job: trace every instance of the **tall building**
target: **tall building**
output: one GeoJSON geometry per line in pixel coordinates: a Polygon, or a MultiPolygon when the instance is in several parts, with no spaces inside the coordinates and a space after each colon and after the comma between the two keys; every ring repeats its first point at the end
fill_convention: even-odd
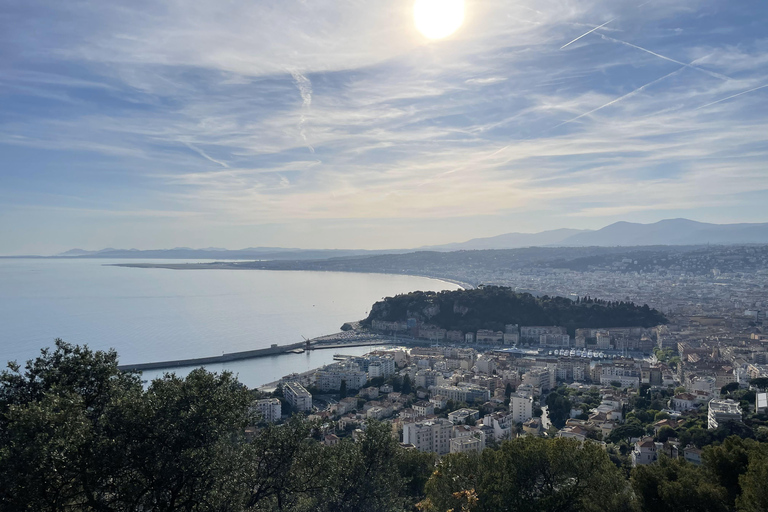
{"type": "Polygon", "coordinates": [[[510,397],[509,410],[514,422],[519,423],[523,423],[532,417],[533,417],[533,398],[512,393],[510,397]]]}
{"type": "Polygon", "coordinates": [[[300,384],[296,382],[289,382],[284,384],[283,389],[283,393],[285,398],[292,407],[299,411],[312,411],[312,395],[300,384]]]}
{"type": "Polygon", "coordinates": [[[265,422],[275,422],[281,420],[281,403],[279,399],[275,398],[257,400],[253,405],[253,409],[258,412],[265,422]]]}
{"type": "Polygon", "coordinates": [[[403,424],[403,443],[410,444],[414,446],[420,451],[436,453],[440,455],[446,454],[450,452],[450,443],[453,424],[449,421],[442,418],[431,420],[403,424]]]}

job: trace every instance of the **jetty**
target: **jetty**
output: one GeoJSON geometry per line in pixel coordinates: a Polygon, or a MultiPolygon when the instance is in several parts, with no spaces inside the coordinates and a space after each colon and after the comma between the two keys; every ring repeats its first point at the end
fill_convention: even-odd
{"type": "MultiPolygon", "coordinates": [[[[196,367],[219,364],[233,361],[244,360],[286,354],[298,354],[313,350],[335,349],[364,346],[373,346],[387,344],[392,344],[392,338],[381,335],[365,333],[341,332],[336,335],[329,335],[311,340],[285,345],[274,344],[267,348],[228,353],[217,356],[120,365],[118,368],[123,371],[140,371],[159,370],[186,367],[196,367]]],[[[398,340],[399,344],[407,340],[398,340]]]]}

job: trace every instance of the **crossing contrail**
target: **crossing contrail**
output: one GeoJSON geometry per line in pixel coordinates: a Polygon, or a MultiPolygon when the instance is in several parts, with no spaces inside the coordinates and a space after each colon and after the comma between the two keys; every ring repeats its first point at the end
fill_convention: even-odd
{"type": "Polygon", "coordinates": [[[644,90],[644,89],[668,78],[680,72],[685,67],[681,67],[675,71],[641,86],[634,90],[603,105],[596,108],[588,112],[582,114],[574,118],[561,123],[551,129],[553,129],[574,122],[584,117],[592,114],[607,107],[617,103],[644,90]]]}
{"type": "Polygon", "coordinates": [[[614,18],[597,27],[596,27],[585,33],[573,40],[564,45],[560,48],[561,50],[567,47],[573,43],[577,41],[595,31],[605,26],[615,20],[615,18],[614,18]]]}
{"type": "Polygon", "coordinates": [[[642,51],[671,62],[700,71],[722,80],[732,80],[730,77],[714,72],[705,69],[694,65],[685,63],[660,54],[634,44],[607,36],[603,34],[598,34],[604,39],[623,44],[642,51]]]}

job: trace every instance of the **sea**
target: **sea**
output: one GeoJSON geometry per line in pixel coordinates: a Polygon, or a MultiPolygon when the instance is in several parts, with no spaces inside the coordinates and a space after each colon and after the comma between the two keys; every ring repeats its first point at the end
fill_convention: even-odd
{"type": "MultiPolygon", "coordinates": [[[[0,258],[0,366],[12,360],[21,363],[37,356],[42,348],[51,347],[56,338],[97,350],[116,349],[121,364],[141,363],[212,356],[268,347],[272,344],[287,344],[337,332],[343,323],[363,319],[373,303],[385,297],[416,290],[435,291],[459,289],[457,284],[421,277],[396,275],[330,272],[240,270],[175,270],[117,267],[117,263],[161,263],[202,262],[206,260],[137,260],[0,258]]],[[[261,386],[293,372],[299,373],[333,362],[334,354],[359,355],[371,351],[371,346],[311,351],[303,354],[286,354],[209,366],[210,371],[232,371],[249,387],[261,386]]],[[[164,370],[144,373],[147,381],[162,375],[164,370]]],[[[169,371],[184,375],[193,368],[176,368],[169,371]]]]}

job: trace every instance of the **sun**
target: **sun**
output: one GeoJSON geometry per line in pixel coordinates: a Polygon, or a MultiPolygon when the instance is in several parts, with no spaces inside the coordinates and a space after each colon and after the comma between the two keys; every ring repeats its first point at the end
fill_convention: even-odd
{"type": "Polygon", "coordinates": [[[425,37],[432,39],[438,39],[446,37],[452,34],[462,25],[464,18],[464,0],[416,0],[414,7],[414,19],[416,27],[425,37]]]}

